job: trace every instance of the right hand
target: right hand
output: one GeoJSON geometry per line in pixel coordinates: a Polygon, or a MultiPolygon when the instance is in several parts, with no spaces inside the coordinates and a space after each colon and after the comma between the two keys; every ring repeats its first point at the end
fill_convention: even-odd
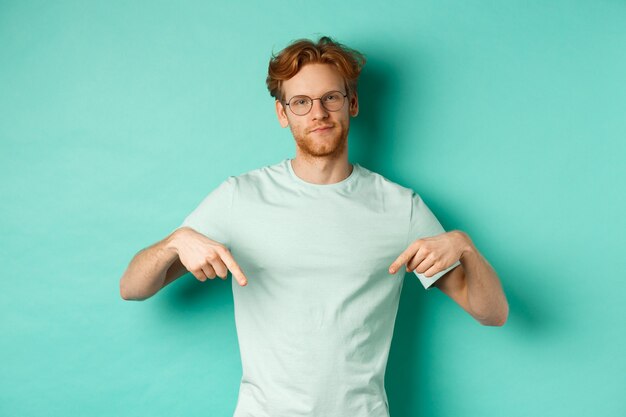
{"type": "Polygon", "coordinates": [[[214,279],[216,275],[223,279],[227,279],[228,269],[241,286],[247,285],[247,279],[243,272],[232,256],[229,250],[221,243],[210,239],[204,235],[188,227],[183,227],[174,232],[177,234],[174,246],[182,263],[188,271],[192,273],[197,279],[203,282],[207,279],[214,279]]]}

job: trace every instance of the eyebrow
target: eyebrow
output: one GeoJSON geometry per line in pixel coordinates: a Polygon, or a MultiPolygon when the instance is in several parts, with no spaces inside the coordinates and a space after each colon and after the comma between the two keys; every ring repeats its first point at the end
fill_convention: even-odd
{"type": "MultiPolygon", "coordinates": [[[[332,88],[325,91],[316,97],[320,97],[329,92],[334,91],[338,91],[343,93],[344,94],[348,93],[343,91],[344,87],[338,87],[336,88],[332,88]]],[[[292,98],[298,96],[306,96],[312,98],[316,96],[314,95],[306,94],[302,93],[298,93],[291,96],[289,97],[292,98]]]]}

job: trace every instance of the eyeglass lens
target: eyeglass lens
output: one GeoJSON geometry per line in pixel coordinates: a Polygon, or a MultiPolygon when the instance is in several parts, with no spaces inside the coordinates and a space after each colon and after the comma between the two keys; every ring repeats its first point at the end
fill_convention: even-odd
{"type": "MultiPolygon", "coordinates": [[[[343,107],[344,101],[344,95],[338,91],[332,91],[325,94],[319,99],[324,108],[329,111],[338,111],[343,107]]],[[[294,96],[289,102],[289,106],[294,114],[299,115],[305,115],[311,110],[314,100],[307,96],[302,95],[298,96],[294,96]]]]}

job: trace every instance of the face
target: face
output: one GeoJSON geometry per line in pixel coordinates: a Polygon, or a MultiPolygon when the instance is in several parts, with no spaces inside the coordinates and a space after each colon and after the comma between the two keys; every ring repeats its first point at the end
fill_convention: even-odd
{"type": "MultiPolygon", "coordinates": [[[[337,111],[328,111],[321,104],[321,100],[313,100],[313,106],[309,113],[303,116],[296,115],[286,106],[276,100],[276,110],[279,121],[282,127],[290,127],[300,153],[304,156],[320,157],[337,156],[346,151],[350,117],[355,117],[358,113],[358,99],[355,92],[352,96],[346,97],[343,107],[337,111]],[[315,130],[320,127],[326,127],[322,130],[315,130]]],[[[318,98],[330,91],[334,90],[347,93],[342,76],[332,65],[316,63],[306,65],[292,78],[283,82],[283,89],[285,101],[296,95],[304,95],[314,98],[318,98]]]]}

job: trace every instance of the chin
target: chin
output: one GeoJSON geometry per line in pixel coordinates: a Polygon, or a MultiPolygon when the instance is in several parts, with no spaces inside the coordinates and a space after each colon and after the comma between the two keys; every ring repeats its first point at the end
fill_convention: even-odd
{"type": "Polygon", "coordinates": [[[343,143],[339,141],[338,142],[333,140],[332,142],[319,144],[320,143],[308,143],[304,146],[301,146],[302,151],[310,155],[319,157],[336,155],[341,152],[344,147],[343,143]]]}
{"type": "Polygon", "coordinates": [[[341,153],[344,147],[346,147],[347,135],[343,136],[343,131],[339,131],[334,135],[318,135],[314,133],[299,135],[292,131],[298,147],[302,153],[308,155],[316,157],[323,157],[335,155],[341,153]]]}

